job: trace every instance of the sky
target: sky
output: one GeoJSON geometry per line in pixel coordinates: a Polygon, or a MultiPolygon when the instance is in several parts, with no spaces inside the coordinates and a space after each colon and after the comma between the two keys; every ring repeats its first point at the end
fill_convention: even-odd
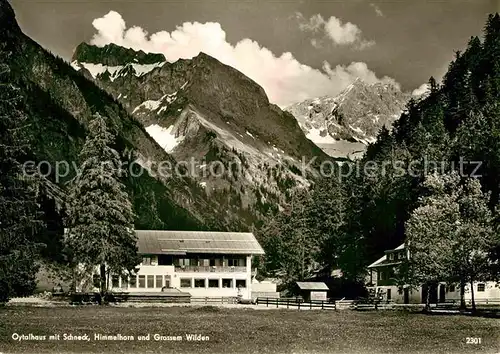
{"type": "Polygon", "coordinates": [[[384,1],[354,0],[143,0],[11,0],[20,26],[24,32],[47,49],[69,61],[76,46],[83,41],[100,46],[111,43],[152,52],[162,52],[170,62],[182,58],[190,58],[202,51],[239,70],[260,84],[265,90],[271,101],[283,107],[308,98],[337,94],[358,77],[369,83],[382,82],[397,85],[405,91],[418,93],[426,90],[424,85],[431,75],[439,80],[444,74],[456,50],[463,50],[471,36],[481,35],[488,13],[500,11],[500,0],[388,0],[384,1]]]}

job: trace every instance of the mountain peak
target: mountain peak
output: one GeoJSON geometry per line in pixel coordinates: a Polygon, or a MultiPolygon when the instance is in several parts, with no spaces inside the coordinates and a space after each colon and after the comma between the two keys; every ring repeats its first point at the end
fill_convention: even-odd
{"type": "Polygon", "coordinates": [[[382,126],[389,128],[394,121],[398,118],[410,95],[402,92],[397,86],[386,83],[379,83],[369,84],[357,78],[338,95],[334,97],[324,97],[308,100],[291,106],[286,109],[295,116],[307,137],[323,148],[328,149],[328,153],[336,157],[344,155],[351,156],[355,153],[362,152],[369,143],[374,142],[378,133],[382,126]],[[342,151],[336,148],[333,146],[340,146],[342,151]]]}
{"type": "Polygon", "coordinates": [[[112,43],[101,47],[85,43],[81,43],[75,50],[71,61],[77,61],[82,63],[101,64],[107,66],[122,66],[130,63],[143,64],[154,64],[167,61],[164,55],[159,53],[146,53],[141,50],[137,51],[133,49],[120,46],[112,43]]]}

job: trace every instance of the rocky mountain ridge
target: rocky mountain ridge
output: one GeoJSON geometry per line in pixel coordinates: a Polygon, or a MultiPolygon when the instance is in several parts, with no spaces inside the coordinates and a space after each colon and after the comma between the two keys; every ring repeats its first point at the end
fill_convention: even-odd
{"type": "MultiPolygon", "coordinates": [[[[293,116],[270,103],[263,88],[238,71],[203,53],[189,60],[179,60],[173,63],[163,61],[147,64],[138,61],[126,63],[118,68],[96,63],[84,62],[76,50],[72,64],[76,70],[89,71],[96,82],[119,101],[144,125],[147,132],[169,153],[178,161],[189,162],[192,167],[190,173],[211,196],[225,199],[236,208],[243,208],[258,213],[264,213],[270,208],[284,202],[294,188],[307,187],[315,177],[315,171],[312,167],[302,171],[302,160],[309,161],[316,158],[319,162],[328,158],[316,145],[306,138],[293,116]],[[211,166],[219,164],[221,175],[210,171],[211,166]],[[134,67],[139,65],[146,70],[138,72],[134,67]]],[[[108,52],[105,47],[94,47],[93,52],[108,52]]]]}
{"type": "Polygon", "coordinates": [[[400,115],[411,95],[402,92],[399,88],[392,85],[383,83],[367,84],[358,78],[338,95],[334,97],[323,97],[307,100],[290,106],[285,109],[295,116],[306,136],[332,156],[340,157],[347,156],[353,158],[359,157],[364,151],[367,145],[375,141],[380,128],[384,126],[390,129],[392,124],[400,115]]]}
{"type": "MultiPolygon", "coordinates": [[[[22,101],[22,113],[28,116],[30,139],[29,154],[37,164],[43,162],[46,167],[44,171],[50,183],[57,184],[63,199],[67,181],[74,176],[75,171],[70,170],[66,176],[57,180],[55,174],[55,167],[58,162],[79,163],[79,154],[87,133],[87,125],[93,114],[97,112],[106,117],[110,130],[116,134],[116,148],[122,155],[122,162],[130,164],[141,159],[152,161],[165,161],[175,164],[175,159],[167,153],[151,138],[142,125],[117,101],[85,76],[75,70],[63,60],[52,55],[31,39],[22,33],[16,21],[14,12],[7,0],[0,0],[0,63],[8,68],[14,81],[9,83],[17,87],[22,101]]],[[[125,181],[136,215],[136,227],[146,229],[183,229],[187,230],[208,229],[247,229],[248,225],[243,222],[239,215],[225,213],[225,205],[209,198],[197,182],[187,176],[176,174],[166,177],[157,174],[141,173],[134,177],[129,176],[125,181]]]]}

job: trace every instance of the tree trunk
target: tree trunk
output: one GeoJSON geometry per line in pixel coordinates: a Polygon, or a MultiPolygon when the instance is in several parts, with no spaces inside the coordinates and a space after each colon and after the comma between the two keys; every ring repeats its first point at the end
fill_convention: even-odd
{"type": "Polygon", "coordinates": [[[304,279],[304,247],[302,243],[301,262],[301,281],[305,280],[304,279]]]}
{"type": "Polygon", "coordinates": [[[466,310],[465,295],[465,279],[461,278],[460,281],[460,311],[464,311],[466,310]]]}
{"type": "Polygon", "coordinates": [[[426,289],[426,297],[425,312],[430,312],[430,285],[428,282],[426,289]]]}
{"type": "Polygon", "coordinates": [[[472,313],[474,313],[476,312],[476,308],[474,296],[474,280],[472,276],[471,277],[470,281],[471,287],[471,295],[472,309],[472,313]]]}
{"type": "Polygon", "coordinates": [[[72,275],[71,290],[72,292],[76,292],[77,290],[77,266],[74,266],[72,269],[72,275]]]}
{"type": "Polygon", "coordinates": [[[104,299],[104,296],[107,289],[106,279],[107,281],[106,274],[106,268],[105,264],[101,264],[100,267],[100,289],[101,303],[104,299]]]}

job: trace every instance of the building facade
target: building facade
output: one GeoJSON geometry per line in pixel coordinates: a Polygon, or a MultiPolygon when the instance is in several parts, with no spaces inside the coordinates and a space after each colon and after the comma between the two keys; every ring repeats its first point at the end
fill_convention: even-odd
{"type": "Polygon", "coordinates": [[[235,297],[240,296],[244,299],[251,299],[252,287],[252,257],[256,255],[263,255],[264,251],[252,233],[215,232],[173,231],[156,231],[136,230],[138,241],[138,252],[142,257],[142,261],[134,275],[125,277],[115,275],[110,278],[110,288],[114,291],[136,293],[159,292],[168,289],[177,289],[194,297],[235,297]]]}
{"type": "Polygon", "coordinates": [[[328,286],[323,282],[296,282],[299,292],[302,297],[306,302],[315,301],[327,301],[327,294],[329,290],[328,286]]]}
{"type": "MultiPolygon", "coordinates": [[[[404,243],[395,249],[387,250],[383,256],[368,266],[369,274],[368,288],[374,291],[384,300],[403,304],[422,303],[426,303],[427,290],[425,285],[414,288],[407,285],[399,286],[395,278],[398,268],[401,264],[409,255],[404,243]]],[[[429,297],[431,303],[435,303],[460,300],[460,288],[458,284],[448,284],[445,282],[440,282],[430,287],[429,297]]],[[[500,288],[496,282],[492,281],[476,282],[473,284],[474,288],[474,297],[476,301],[487,300],[500,300],[500,288]]],[[[470,283],[466,285],[464,297],[467,302],[471,301],[472,292],[470,283]]]]}

